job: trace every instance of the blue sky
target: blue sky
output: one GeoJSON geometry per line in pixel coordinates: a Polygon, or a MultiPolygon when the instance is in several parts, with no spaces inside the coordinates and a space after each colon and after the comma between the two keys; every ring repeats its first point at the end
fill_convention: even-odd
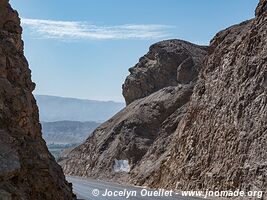
{"type": "Polygon", "coordinates": [[[24,31],[23,36],[25,43],[25,53],[32,71],[32,79],[37,85],[34,94],[42,94],[89,99],[123,101],[121,93],[121,86],[128,73],[128,69],[136,64],[139,58],[147,52],[150,45],[160,40],[176,38],[186,40],[200,44],[207,44],[217,32],[229,26],[254,17],[254,10],[259,0],[150,0],[77,0],[73,1],[59,0],[10,0],[13,7],[18,10],[22,19],[24,31]]]}

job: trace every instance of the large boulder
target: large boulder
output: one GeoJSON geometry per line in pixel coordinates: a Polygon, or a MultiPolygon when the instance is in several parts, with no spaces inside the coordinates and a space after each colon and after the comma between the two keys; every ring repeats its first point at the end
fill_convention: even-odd
{"type": "Polygon", "coordinates": [[[127,105],[134,101],[134,100],[142,98],[151,94],[165,87],[171,86],[175,86],[179,83],[183,84],[187,84],[196,80],[198,73],[201,69],[202,63],[203,58],[206,54],[207,47],[203,46],[199,46],[185,41],[179,40],[167,40],[165,41],[159,42],[153,45],[149,48],[149,52],[144,56],[140,58],[139,62],[133,67],[129,69],[130,75],[126,79],[123,85],[123,95],[125,99],[127,105]]]}

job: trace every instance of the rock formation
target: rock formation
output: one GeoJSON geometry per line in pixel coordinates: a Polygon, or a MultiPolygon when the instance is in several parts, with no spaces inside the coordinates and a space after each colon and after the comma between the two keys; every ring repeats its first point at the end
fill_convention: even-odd
{"type": "Polygon", "coordinates": [[[264,14],[265,11],[266,13],[267,8],[267,4],[266,0],[260,0],[260,1],[256,9],[255,13],[256,17],[258,17],[263,14],[264,14]]]}
{"type": "Polygon", "coordinates": [[[177,186],[182,189],[188,189],[233,190],[237,189],[244,190],[266,191],[267,185],[267,83],[267,16],[266,1],[261,1],[256,11],[256,18],[231,27],[218,33],[211,42],[208,55],[205,59],[205,66],[201,72],[200,77],[193,93],[187,112],[179,123],[174,135],[170,150],[164,161],[158,169],[142,179],[136,180],[135,184],[144,184],[153,187],[167,187],[172,188],[177,186]]]}
{"type": "Polygon", "coordinates": [[[48,151],[45,143],[41,136],[41,127],[39,122],[38,109],[32,93],[36,85],[31,81],[31,75],[26,58],[24,57],[23,44],[21,37],[22,30],[17,12],[12,9],[7,0],[1,0],[0,3],[0,195],[1,199],[6,199],[19,200],[23,199],[32,200],[65,200],[76,199],[72,192],[71,186],[65,179],[62,170],[48,151]]]}
{"type": "Polygon", "coordinates": [[[124,170],[122,165],[125,163],[132,169],[143,161],[143,157],[147,154],[145,161],[153,163],[164,152],[179,121],[186,111],[188,102],[192,93],[193,87],[197,78],[197,74],[200,70],[203,59],[206,54],[206,47],[196,45],[180,40],[170,40],[157,43],[151,47],[147,55],[139,60],[141,61],[134,68],[130,69],[131,75],[127,77],[124,86],[124,92],[128,106],[94,131],[85,143],[71,151],[66,158],[62,158],[61,164],[66,174],[104,178],[113,178],[117,180],[122,179],[126,181],[130,173],[123,173],[124,170]],[[122,168],[118,174],[116,168],[122,168]],[[168,80],[168,76],[172,76],[168,80]]]}
{"type": "Polygon", "coordinates": [[[199,71],[201,67],[202,61],[206,53],[206,47],[201,47],[188,42],[183,41],[179,40],[169,40],[167,41],[160,42],[151,46],[148,53],[140,59],[137,65],[129,69],[130,75],[126,79],[123,85],[123,93],[127,105],[136,100],[147,96],[165,87],[172,86],[177,86],[178,83],[183,84],[187,84],[191,82],[196,80],[199,71]]]}
{"type": "Polygon", "coordinates": [[[87,140],[84,144],[71,151],[62,163],[65,172],[69,174],[112,179],[152,187],[203,190],[246,190],[265,191],[267,187],[267,86],[267,5],[266,0],[261,0],[256,10],[256,18],[231,27],[218,33],[212,40],[206,56],[206,47],[202,47],[178,40],[165,41],[153,45],[150,50],[131,71],[123,86],[123,93],[127,103],[127,107],[97,129],[87,140]]]}

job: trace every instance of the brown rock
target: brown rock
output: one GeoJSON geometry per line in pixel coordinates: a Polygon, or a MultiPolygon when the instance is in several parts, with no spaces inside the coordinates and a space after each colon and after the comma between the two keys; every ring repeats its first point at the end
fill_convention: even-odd
{"type": "Polygon", "coordinates": [[[255,13],[256,17],[257,17],[265,13],[266,15],[267,9],[267,1],[265,0],[260,0],[260,2],[257,7],[255,13]]]}
{"type": "Polygon", "coordinates": [[[167,87],[142,99],[136,100],[108,121],[103,124],[89,137],[85,143],[71,151],[66,157],[61,159],[61,164],[65,173],[67,174],[79,176],[84,176],[107,179],[125,179],[128,177],[128,173],[117,173],[114,169],[116,160],[123,160],[127,161],[132,169],[138,164],[157,138],[166,137],[173,132],[165,133],[166,125],[169,116],[176,112],[177,113],[184,114],[185,110],[185,104],[188,102],[192,92],[192,86],[186,85],[187,86],[167,87]]]}
{"type": "MultiPolygon", "coordinates": [[[[124,109],[102,125],[89,137],[85,143],[69,152],[65,153],[60,162],[66,174],[91,177],[120,181],[125,181],[132,176],[140,176],[148,173],[140,169],[145,168],[144,163],[153,163],[165,152],[179,121],[186,111],[188,102],[192,93],[192,90],[197,77],[197,74],[201,67],[201,59],[205,54],[205,47],[201,47],[193,44],[178,40],[159,42],[152,46],[148,54],[140,59],[140,63],[137,64],[135,68],[130,69],[131,73],[123,87],[128,88],[129,93],[138,94],[138,88],[133,88],[142,78],[143,83],[153,83],[157,84],[154,79],[150,77],[152,72],[156,74],[157,80],[161,81],[162,86],[165,84],[164,88],[155,92],[149,89],[124,109]],[[119,173],[117,168],[121,167],[130,168],[119,173]],[[155,54],[159,61],[151,60],[155,54]],[[171,82],[173,78],[173,86],[168,86],[171,82]],[[147,56],[150,60],[146,62],[147,56]],[[173,77],[168,80],[168,76],[173,77]],[[177,77],[177,69],[178,71],[178,80],[177,77]],[[196,52],[200,52],[198,56],[196,52]],[[145,97],[141,98],[143,94],[145,97]],[[135,173],[140,172],[140,174],[135,173]]],[[[150,165],[152,170],[157,165],[150,165]]]]}
{"type": "MultiPolygon", "coordinates": [[[[187,113],[180,122],[175,133],[171,147],[166,160],[161,165],[146,181],[141,183],[153,187],[163,187],[175,188],[178,182],[179,189],[222,190],[266,191],[267,185],[267,98],[266,92],[267,54],[267,15],[261,15],[255,19],[236,25],[218,33],[211,42],[211,50],[205,61],[205,66],[202,71],[192,96],[187,113]]],[[[265,1],[261,1],[259,8],[263,7],[265,1]]],[[[265,192],[264,200],[267,197],[265,192]]]]}
{"type": "Polygon", "coordinates": [[[126,79],[123,85],[123,95],[125,99],[127,105],[134,101],[134,100],[142,98],[151,94],[165,87],[171,86],[175,86],[179,83],[186,84],[191,82],[195,80],[199,71],[201,66],[201,62],[206,54],[207,47],[203,46],[199,46],[185,41],[179,40],[167,40],[155,44],[151,46],[148,53],[139,60],[139,63],[132,68],[129,69],[130,75],[126,79]]]}
{"type": "Polygon", "coordinates": [[[38,109],[34,98],[32,92],[35,86],[31,79],[31,75],[27,61],[23,54],[23,42],[21,39],[21,31],[20,22],[17,12],[12,9],[6,0],[0,2],[0,139],[0,196],[5,199],[20,200],[20,199],[35,200],[66,200],[75,199],[71,186],[66,180],[61,169],[49,152],[44,141],[41,136],[41,127],[39,122],[38,109]]]}
{"type": "Polygon", "coordinates": [[[131,75],[127,77],[122,90],[127,103],[127,107],[97,129],[91,137],[83,144],[70,152],[62,163],[65,171],[69,174],[113,179],[156,188],[164,188],[190,190],[226,190],[265,191],[263,199],[267,199],[266,193],[267,183],[267,69],[267,27],[266,0],[260,2],[256,12],[256,18],[231,27],[218,33],[211,42],[208,53],[203,66],[201,61],[205,54],[205,48],[186,43],[186,49],[183,42],[177,41],[171,41],[160,43],[151,47],[149,53],[140,60],[136,67],[130,69],[131,75]],[[200,68],[201,70],[196,85],[194,81],[200,68]],[[194,87],[192,95],[190,90],[194,87]],[[125,171],[119,173],[115,171],[125,171]]]}

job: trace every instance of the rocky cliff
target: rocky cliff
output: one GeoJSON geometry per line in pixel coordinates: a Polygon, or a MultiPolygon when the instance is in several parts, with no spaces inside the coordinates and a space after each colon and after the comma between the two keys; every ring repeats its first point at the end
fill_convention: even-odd
{"type": "Polygon", "coordinates": [[[102,125],[88,138],[86,142],[69,153],[61,162],[65,173],[73,175],[96,177],[105,179],[106,178],[126,181],[129,177],[129,169],[133,170],[137,166],[144,161],[151,163],[154,170],[154,164],[165,151],[171,139],[177,125],[187,109],[187,104],[190,98],[195,83],[197,79],[197,75],[201,68],[203,59],[206,54],[207,47],[195,45],[181,40],[170,40],[157,43],[152,46],[146,56],[142,57],[137,65],[130,69],[131,73],[127,78],[123,87],[126,100],[129,105],[124,109],[102,125]]]}
{"type": "Polygon", "coordinates": [[[218,33],[211,41],[209,53],[205,59],[205,64],[190,101],[187,112],[179,123],[173,137],[170,150],[160,168],[142,179],[136,180],[136,184],[144,184],[153,187],[167,187],[172,188],[177,186],[182,189],[189,189],[232,190],[236,189],[247,190],[266,191],[267,185],[267,91],[267,10],[266,1],[261,1],[256,11],[256,18],[231,27],[218,33]]]}
{"type": "Polygon", "coordinates": [[[218,33],[212,40],[208,48],[194,45],[180,40],[174,40],[161,42],[152,46],[149,51],[130,72],[123,86],[123,93],[127,103],[127,107],[101,126],[89,137],[85,143],[71,151],[62,163],[64,170],[68,174],[112,179],[152,187],[203,190],[254,190],[265,191],[267,187],[267,98],[266,94],[267,86],[267,5],[266,0],[261,0],[256,10],[256,18],[231,27],[218,33]]]}
{"type": "Polygon", "coordinates": [[[41,129],[39,121],[38,110],[35,100],[32,94],[35,86],[31,79],[31,73],[28,67],[28,64],[23,52],[23,42],[21,39],[22,30],[17,12],[12,9],[7,0],[1,0],[0,3],[0,195],[1,199],[6,199],[19,200],[23,199],[32,200],[66,200],[75,199],[72,193],[71,185],[66,181],[62,171],[48,151],[44,141],[41,136],[41,129]]]}
{"type": "Polygon", "coordinates": [[[203,58],[206,54],[205,47],[201,47],[185,41],[177,40],[170,40],[168,41],[160,42],[153,45],[149,48],[149,52],[144,56],[140,58],[139,62],[133,67],[129,69],[130,75],[126,79],[123,85],[123,95],[125,99],[127,105],[136,100],[147,96],[165,87],[172,86],[176,86],[179,84],[188,84],[191,82],[196,80],[198,73],[201,68],[203,58]]]}

